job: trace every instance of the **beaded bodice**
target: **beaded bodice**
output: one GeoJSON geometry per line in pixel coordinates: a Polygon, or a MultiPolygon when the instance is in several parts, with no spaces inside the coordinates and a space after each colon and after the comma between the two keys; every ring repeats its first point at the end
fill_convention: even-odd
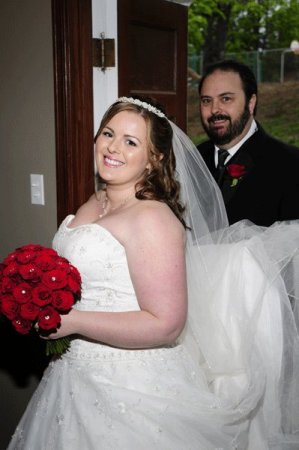
{"type": "Polygon", "coordinates": [[[53,240],[53,246],[58,253],[66,258],[79,270],[82,280],[82,299],[76,304],[76,308],[81,310],[116,311],[122,311],[139,310],[139,308],[130,276],[124,247],[113,236],[107,229],[95,223],[83,225],[73,228],[68,226],[74,216],[69,214],[62,223],[53,240]]]}
{"type": "MultiPolygon", "coordinates": [[[[84,311],[92,311],[115,312],[140,310],[130,276],[124,247],[120,243],[107,229],[95,223],[87,224],[71,228],[69,225],[74,216],[69,214],[60,226],[53,240],[53,246],[58,253],[68,259],[80,272],[82,281],[82,287],[81,300],[75,304],[74,308],[84,311]]],[[[70,350],[64,356],[68,358],[82,359],[86,361],[90,360],[117,359],[126,357],[126,352],[122,349],[115,349],[97,342],[91,342],[86,339],[73,337],[70,350]]]]}

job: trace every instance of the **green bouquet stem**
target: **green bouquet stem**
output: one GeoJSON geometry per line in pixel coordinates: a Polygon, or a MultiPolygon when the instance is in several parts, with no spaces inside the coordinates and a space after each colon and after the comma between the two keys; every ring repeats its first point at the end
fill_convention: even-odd
{"type": "Polygon", "coordinates": [[[62,337],[64,338],[60,338],[53,340],[47,340],[46,345],[46,354],[47,356],[52,355],[60,355],[67,351],[68,351],[71,342],[69,338],[70,337],[62,337]]]}

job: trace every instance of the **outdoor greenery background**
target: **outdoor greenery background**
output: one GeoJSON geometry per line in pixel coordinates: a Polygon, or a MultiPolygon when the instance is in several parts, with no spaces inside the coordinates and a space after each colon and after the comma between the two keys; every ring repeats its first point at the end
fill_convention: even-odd
{"type": "Polygon", "coordinates": [[[224,53],[263,50],[279,48],[288,48],[293,40],[299,40],[299,0],[241,0],[237,2],[233,0],[193,0],[188,12],[189,54],[198,54],[203,51],[205,58],[205,65],[223,57],[224,53]]]}

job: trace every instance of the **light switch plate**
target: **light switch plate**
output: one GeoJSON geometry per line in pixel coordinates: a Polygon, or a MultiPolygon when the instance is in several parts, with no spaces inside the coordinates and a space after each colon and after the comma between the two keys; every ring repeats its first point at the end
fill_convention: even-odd
{"type": "Polygon", "coordinates": [[[44,205],[45,204],[44,193],[44,178],[42,174],[30,174],[31,197],[31,203],[34,204],[44,205]]]}

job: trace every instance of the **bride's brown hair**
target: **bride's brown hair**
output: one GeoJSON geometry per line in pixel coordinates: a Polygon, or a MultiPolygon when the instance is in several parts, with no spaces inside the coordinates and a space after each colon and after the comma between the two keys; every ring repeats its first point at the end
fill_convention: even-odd
{"type": "MultiPolygon", "coordinates": [[[[135,112],[144,118],[147,126],[148,142],[148,155],[151,168],[145,170],[143,176],[136,184],[136,198],[143,200],[156,200],[166,203],[181,222],[186,229],[186,225],[183,216],[185,208],[180,201],[180,185],[175,176],[176,163],[172,143],[173,132],[170,123],[166,117],[161,117],[140,105],[126,101],[117,101],[108,109],[104,115],[97,133],[95,139],[99,136],[103,129],[112,118],[120,112],[125,111],[135,112]]],[[[163,113],[162,107],[150,98],[134,97],[156,108],[163,113]]]]}

